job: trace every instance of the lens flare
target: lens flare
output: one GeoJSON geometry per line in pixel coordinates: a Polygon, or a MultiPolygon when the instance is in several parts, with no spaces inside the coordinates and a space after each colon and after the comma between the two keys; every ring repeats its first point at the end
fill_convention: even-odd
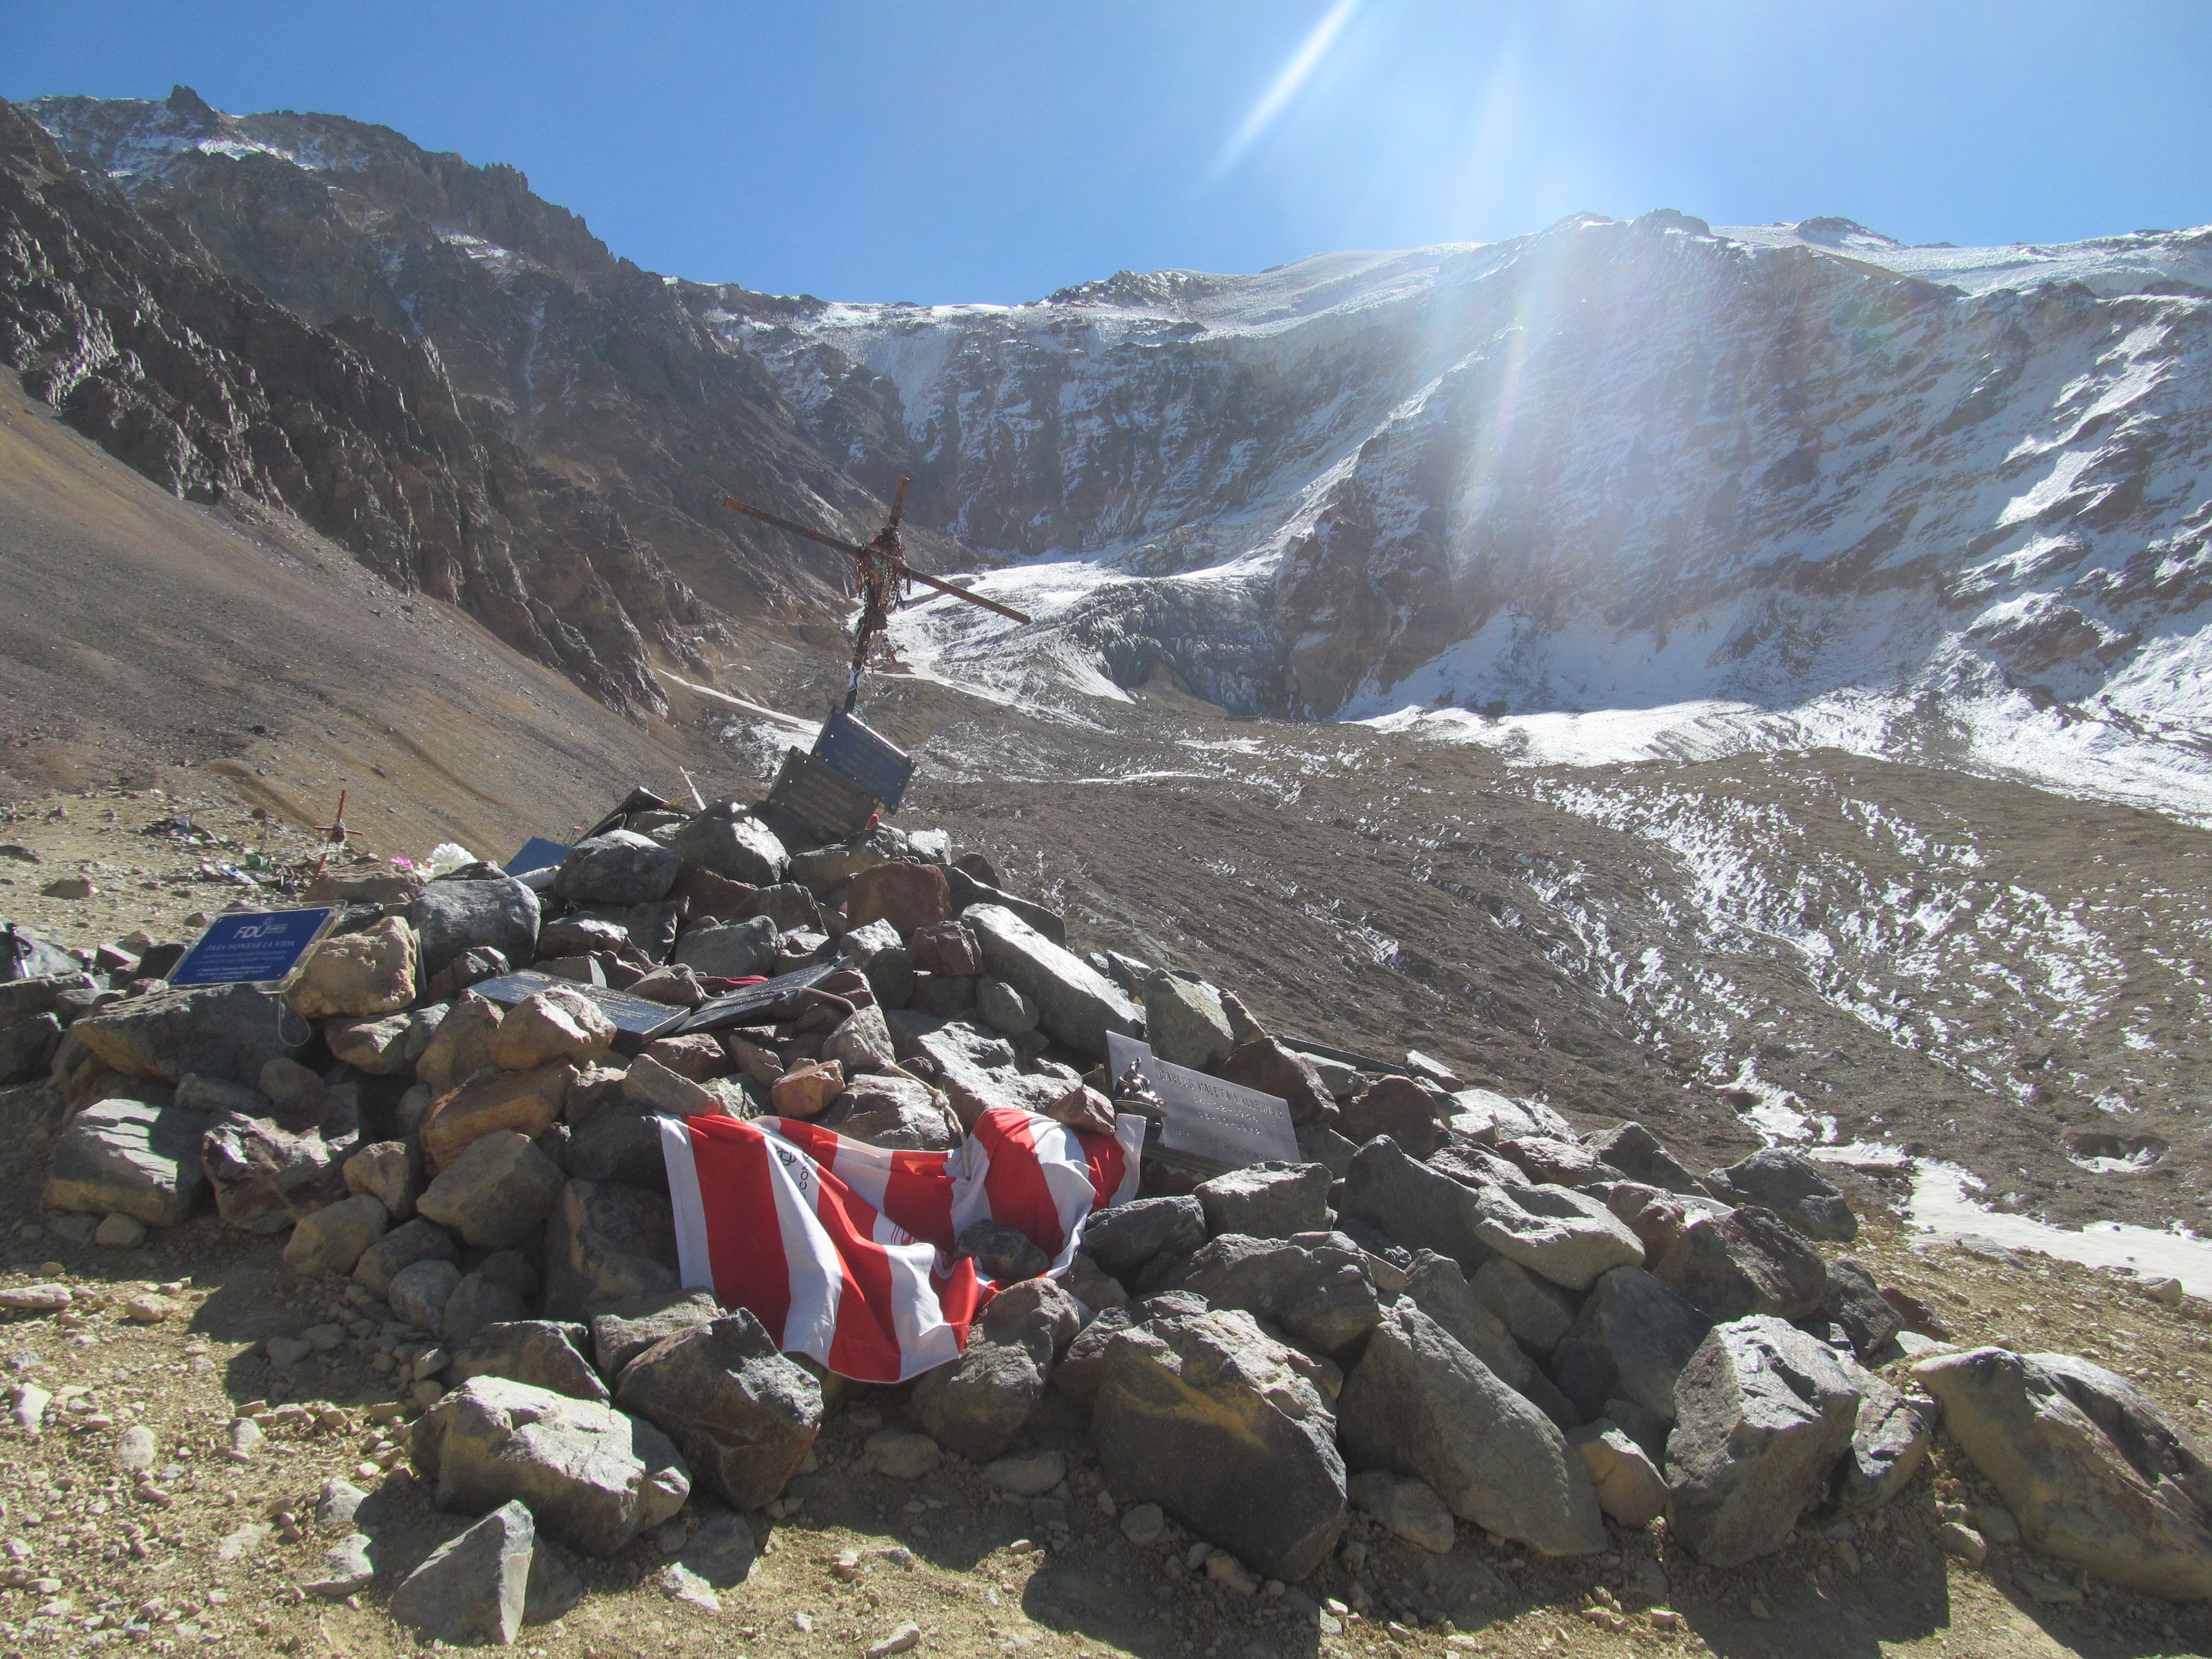
{"type": "Polygon", "coordinates": [[[1216,178],[1228,172],[1273,121],[1310,77],[1357,9],[1358,0],[1335,0],[1231,137],[1215,166],[1216,178]]]}

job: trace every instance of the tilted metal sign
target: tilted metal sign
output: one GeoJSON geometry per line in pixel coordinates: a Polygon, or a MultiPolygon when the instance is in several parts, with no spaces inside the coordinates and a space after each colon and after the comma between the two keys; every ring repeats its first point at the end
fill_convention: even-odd
{"type": "Polygon", "coordinates": [[[812,750],[813,756],[878,801],[885,811],[894,811],[899,806],[914,768],[909,757],[850,713],[834,711],[823,726],[812,750]]]}
{"type": "Polygon", "coordinates": [[[501,867],[507,875],[519,877],[562,864],[571,850],[570,847],[540,837],[532,837],[501,867]]]}
{"type": "Polygon", "coordinates": [[[790,749],[769,796],[769,803],[792,813],[810,832],[826,842],[842,842],[863,829],[878,809],[876,798],[827,764],[794,748],[790,749]]]}
{"type": "Polygon", "coordinates": [[[471,985],[468,989],[500,1006],[511,1006],[532,995],[557,986],[578,994],[595,1003],[620,1031],[647,1038],[658,1036],[686,1019],[689,1010],[653,1001],[609,988],[567,979],[531,969],[471,985]]]}
{"type": "Polygon", "coordinates": [[[289,981],[341,914],[341,908],[316,908],[277,912],[225,914],[211,922],[166,977],[172,987],[240,983],[275,986],[289,981]]]}
{"type": "Polygon", "coordinates": [[[1164,1150],[1237,1169],[1267,1160],[1303,1162],[1285,1100],[1158,1059],[1146,1043],[1109,1031],[1106,1035],[1109,1077],[1118,1080],[1133,1063],[1139,1066],[1168,1109],[1160,1142],[1164,1150]]]}

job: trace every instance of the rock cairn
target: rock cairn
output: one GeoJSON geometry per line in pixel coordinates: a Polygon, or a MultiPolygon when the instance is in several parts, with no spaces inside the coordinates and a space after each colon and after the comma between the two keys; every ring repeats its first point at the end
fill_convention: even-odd
{"type": "MultiPolygon", "coordinates": [[[[1139,1543],[1179,1522],[1215,1582],[1278,1596],[1342,1547],[1350,1510],[1413,1545],[1447,1553],[1460,1522],[1552,1557],[1604,1553],[1611,1529],[1661,1527],[1708,1566],[1734,1568],[1888,1504],[1921,1467],[1940,1419],[2009,1504],[2006,1524],[2053,1559],[2159,1596],[2212,1596],[2212,1468],[2190,1436],[2121,1376],[2071,1357],[1951,1347],[1917,1304],[1844,1255],[1859,1222],[1817,1164],[1773,1148],[1699,1176],[1636,1122],[1584,1137],[1542,1105],[1468,1087],[1414,1050],[1396,1066],[1352,1064],[1267,1033],[1232,992],[1115,953],[1072,953],[1061,916],[1005,890],[988,860],[933,832],[882,828],[824,847],[773,809],[724,803],[694,814],[634,810],[528,881],[476,864],[428,880],[380,868],[327,876],[307,896],[345,906],[344,919],[278,1003],[253,988],[173,988],[155,976],[176,954],[0,984],[0,1047],[11,1111],[54,1138],[46,1198],[54,1231],[128,1245],[211,1204],[225,1226],[268,1237],[296,1274],[337,1276],[411,1426],[393,1444],[445,1509],[481,1517],[398,1586],[393,1615],[446,1641],[512,1641],[530,1611],[582,1592],[537,1538],[602,1559],[690,1508],[701,1516],[675,1594],[739,1583],[752,1553],[745,1512],[777,1506],[845,1385],[679,1279],[658,1124],[668,1115],[799,1115],[886,1148],[947,1148],[988,1108],[1102,1114],[1106,1034],[1144,1035],[1162,1058],[1287,1100],[1302,1158],[1193,1180],[1148,1162],[1142,1197],[1095,1217],[1064,1279],[1008,1229],[961,1242],[1001,1286],[961,1358],[911,1385],[916,1432],[884,1429],[867,1442],[873,1467],[911,1478],[957,1456],[1030,1497],[1057,1489],[1066,1460],[1020,1444],[1048,1389],[1090,1424],[1106,1500],[1139,1543]],[[799,1012],[774,1022],[648,1041],[620,1033],[587,987],[696,1008],[732,977],[834,966],[799,1012]],[[471,988],[532,964],[555,982],[504,1007],[471,988]]],[[[365,1534],[335,1550],[316,1595],[349,1595],[371,1571],[365,1534]]],[[[1944,1543],[1972,1559],[1986,1542],[1961,1519],[1944,1543]]]]}

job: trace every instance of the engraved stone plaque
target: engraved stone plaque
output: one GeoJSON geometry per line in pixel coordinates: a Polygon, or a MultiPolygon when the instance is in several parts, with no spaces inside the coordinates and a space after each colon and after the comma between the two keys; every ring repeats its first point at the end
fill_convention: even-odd
{"type": "Polygon", "coordinates": [[[1233,1169],[1267,1160],[1303,1163],[1285,1100],[1157,1059],[1146,1043],[1109,1031],[1106,1035],[1109,1078],[1119,1078],[1132,1063],[1138,1064],[1168,1109],[1160,1141],[1164,1149],[1233,1169]]]}

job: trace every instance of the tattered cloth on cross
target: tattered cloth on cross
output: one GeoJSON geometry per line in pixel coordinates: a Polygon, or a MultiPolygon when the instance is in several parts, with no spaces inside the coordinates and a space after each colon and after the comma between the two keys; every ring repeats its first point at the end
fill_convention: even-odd
{"type": "Polygon", "coordinates": [[[872,1383],[899,1383],[961,1356],[970,1326],[996,1291],[969,1260],[951,1255],[960,1231],[981,1219],[1012,1226],[1048,1254],[1056,1277],[1071,1265],[1089,1215],[1136,1195],[1146,1120],[1132,1114],[1118,1117],[1114,1135],[1083,1132],[1022,1109],[998,1108],[983,1112],[960,1147],[950,1152],[890,1151],[844,1138],[802,1119],[703,1116],[661,1123],[684,1286],[709,1288],[724,1306],[750,1310],[786,1351],[808,1353],[836,1375],[872,1383]]]}

